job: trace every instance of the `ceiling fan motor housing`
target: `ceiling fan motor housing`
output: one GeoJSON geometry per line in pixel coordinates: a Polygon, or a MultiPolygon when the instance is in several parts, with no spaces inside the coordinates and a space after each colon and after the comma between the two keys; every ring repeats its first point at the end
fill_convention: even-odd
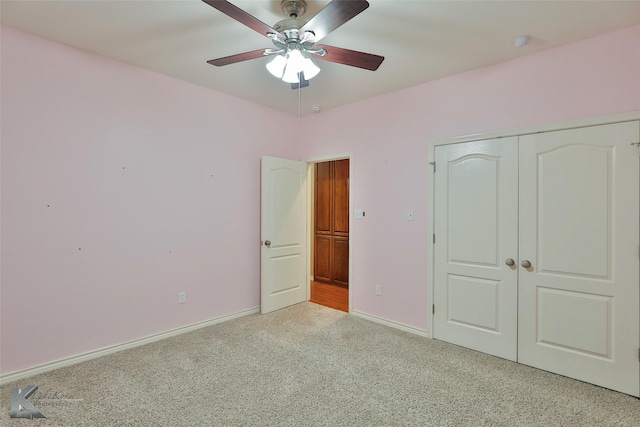
{"type": "Polygon", "coordinates": [[[306,22],[302,20],[292,18],[290,19],[285,19],[278,22],[272,28],[283,34],[287,35],[286,32],[290,32],[292,30],[296,31],[300,29],[306,22]]]}

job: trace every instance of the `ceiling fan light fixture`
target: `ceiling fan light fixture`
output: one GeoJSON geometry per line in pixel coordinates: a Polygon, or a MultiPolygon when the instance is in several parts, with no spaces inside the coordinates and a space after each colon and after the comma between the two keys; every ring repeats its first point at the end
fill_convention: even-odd
{"type": "Polygon", "coordinates": [[[302,70],[306,79],[309,80],[314,77],[320,72],[320,68],[315,65],[310,58],[305,58],[303,65],[303,69],[302,70]]]}
{"type": "Polygon", "coordinates": [[[273,60],[269,62],[266,66],[269,72],[274,76],[288,83],[299,83],[299,73],[304,72],[305,79],[308,80],[314,77],[320,72],[320,68],[313,63],[310,58],[306,58],[299,49],[291,49],[286,55],[276,55],[273,60]]]}
{"type": "Polygon", "coordinates": [[[287,69],[292,68],[292,72],[298,73],[298,72],[302,71],[304,64],[304,58],[300,50],[296,48],[289,51],[287,55],[287,69]]]}
{"type": "Polygon", "coordinates": [[[289,83],[299,83],[299,74],[300,70],[294,67],[290,64],[287,64],[284,74],[282,77],[282,81],[289,83]]]}
{"type": "Polygon", "coordinates": [[[267,63],[266,67],[269,72],[275,77],[279,79],[283,77],[285,66],[287,65],[287,61],[285,57],[281,55],[276,55],[273,60],[267,63]]]}

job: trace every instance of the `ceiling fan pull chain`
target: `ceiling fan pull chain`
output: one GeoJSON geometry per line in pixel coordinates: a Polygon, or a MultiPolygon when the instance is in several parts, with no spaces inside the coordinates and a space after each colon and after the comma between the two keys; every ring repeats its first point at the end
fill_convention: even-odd
{"type": "Polygon", "coordinates": [[[302,122],[301,121],[301,86],[302,88],[301,76],[302,72],[298,72],[298,119],[298,123],[302,122]]]}

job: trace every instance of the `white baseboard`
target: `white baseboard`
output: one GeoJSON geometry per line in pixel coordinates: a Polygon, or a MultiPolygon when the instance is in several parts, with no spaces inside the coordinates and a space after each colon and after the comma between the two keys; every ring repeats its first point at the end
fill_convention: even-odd
{"type": "Polygon", "coordinates": [[[94,350],[88,352],[51,362],[3,375],[0,379],[0,385],[30,377],[39,374],[104,356],[128,349],[151,343],[213,325],[260,312],[260,308],[256,307],[216,318],[196,323],[134,340],[123,343],[94,350]]]}
{"type": "Polygon", "coordinates": [[[358,317],[377,323],[417,335],[428,338],[431,338],[430,334],[428,331],[417,328],[404,324],[397,322],[392,321],[382,318],[361,312],[357,311],[351,311],[350,315],[351,314],[358,317]]]}

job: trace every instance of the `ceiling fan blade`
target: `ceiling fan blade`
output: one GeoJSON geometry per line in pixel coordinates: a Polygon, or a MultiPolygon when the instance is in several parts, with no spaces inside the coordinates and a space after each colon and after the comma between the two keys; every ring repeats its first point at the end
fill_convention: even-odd
{"type": "Polygon", "coordinates": [[[314,55],[313,58],[336,63],[357,67],[373,71],[377,70],[380,65],[384,60],[383,56],[376,55],[327,45],[315,45],[313,49],[322,49],[326,50],[326,54],[324,56],[314,55]]]}
{"type": "Polygon", "coordinates": [[[248,13],[229,2],[225,0],[202,0],[206,3],[223,13],[266,37],[270,38],[269,35],[271,33],[277,36],[280,40],[284,41],[284,35],[283,35],[268,25],[264,23],[248,13]]]}
{"type": "Polygon", "coordinates": [[[342,25],[369,7],[369,3],[364,0],[334,0],[319,12],[300,29],[300,35],[307,31],[312,31],[315,35],[314,42],[318,42],[328,34],[342,25]]]}
{"type": "Polygon", "coordinates": [[[218,66],[222,66],[258,58],[265,56],[264,53],[265,49],[261,49],[257,50],[233,55],[210,60],[206,62],[212,65],[218,66]]]}

